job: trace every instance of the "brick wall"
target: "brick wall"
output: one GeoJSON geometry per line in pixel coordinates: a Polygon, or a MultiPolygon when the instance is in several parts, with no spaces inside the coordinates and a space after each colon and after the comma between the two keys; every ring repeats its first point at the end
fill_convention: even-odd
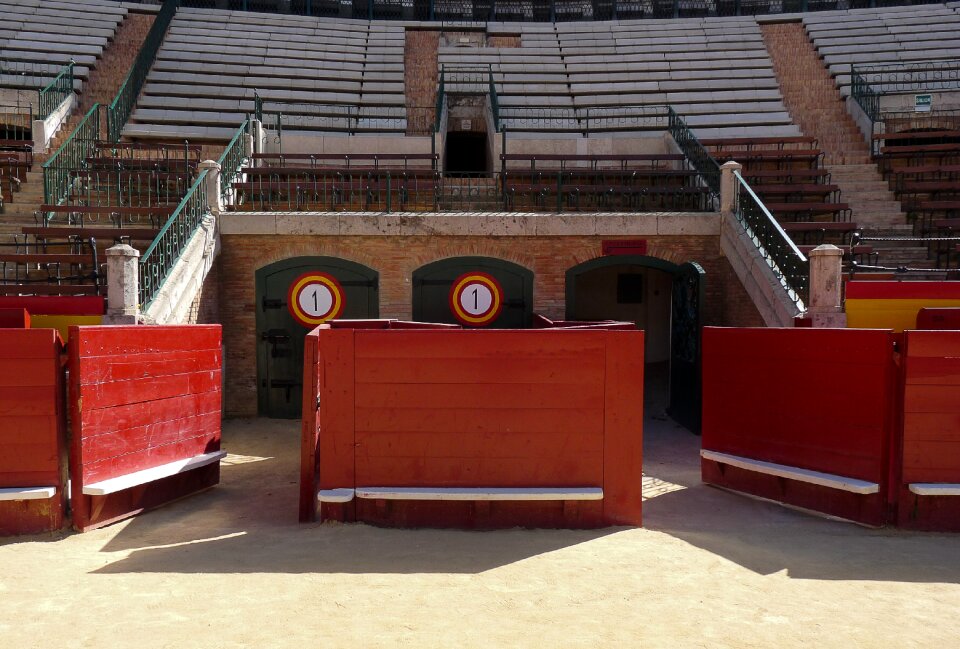
{"type": "MultiPolygon", "coordinates": [[[[233,416],[252,416],[256,414],[255,270],[274,262],[298,256],[334,256],[366,265],[380,272],[380,317],[411,319],[412,311],[411,277],[416,268],[439,259],[458,256],[489,256],[518,263],[534,271],[534,311],[551,318],[565,317],[565,273],[568,268],[601,255],[601,241],[618,238],[607,236],[442,236],[298,236],[226,235],[222,235],[221,272],[212,272],[207,282],[219,280],[220,293],[219,310],[226,350],[226,414],[233,416]]],[[[720,251],[717,236],[647,236],[648,255],[679,263],[691,260],[701,263],[707,274],[705,325],[763,326],[760,316],[720,251]]]]}

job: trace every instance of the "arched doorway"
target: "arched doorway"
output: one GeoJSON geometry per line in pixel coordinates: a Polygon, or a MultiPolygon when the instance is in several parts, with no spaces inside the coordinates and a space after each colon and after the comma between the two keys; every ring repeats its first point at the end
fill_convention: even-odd
{"type": "MultiPolygon", "coordinates": [[[[413,319],[419,321],[458,324],[469,326],[487,326],[493,328],[526,328],[530,326],[532,315],[533,272],[515,263],[491,257],[468,256],[444,259],[427,264],[414,271],[412,281],[412,295],[413,319]],[[472,324],[459,318],[451,302],[451,296],[455,282],[472,274],[489,277],[502,294],[499,309],[487,322],[478,317],[478,323],[472,324]]],[[[478,300],[476,291],[462,297],[478,300]]],[[[482,312],[483,304],[477,301],[476,305],[482,312]]]]}
{"type": "Polygon", "coordinates": [[[701,311],[705,285],[703,268],[691,261],[680,265],[661,259],[642,255],[612,255],[593,259],[570,268],[566,273],[566,318],[570,320],[593,320],[610,319],[632,321],[645,331],[645,359],[649,381],[647,395],[653,409],[664,407],[677,422],[698,433],[700,427],[700,343],[701,311]]]}
{"type": "MultiPolygon", "coordinates": [[[[304,335],[317,324],[290,304],[294,289],[312,286],[304,283],[314,276],[322,280],[328,277],[341,302],[325,311],[339,318],[377,318],[379,313],[378,272],[363,265],[339,258],[318,256],[286,259],[256,270],[256,321],[258,413],[262,416],[281,418],[297,418],[301,416],[304,335]]],[[[301,296],[308,312],[315,306],[318,313],[325,310],[317,291],[301,296]]]]}

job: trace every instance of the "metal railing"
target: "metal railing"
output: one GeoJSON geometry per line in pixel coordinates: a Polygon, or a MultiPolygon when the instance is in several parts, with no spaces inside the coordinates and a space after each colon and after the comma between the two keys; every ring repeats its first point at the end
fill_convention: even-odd
{"type": "Polygon", "coordinates": [[[139,280],[139,292],[138,299],[141,307],[144,311],[157,294],[173,267],[179,259],[189,241],[199,227],[204,217],[209,213],[205,191],[207,173],[205,169],[198,176],[196,180],[161,229],[157,236],[140,258],[138,270],[139,280]]]}
{"type": "Polygon", "coordinates": [[[445,78],[441,67],[441,72],[439,76],[438,86],[436,98],[434,125],[434,133],[439,133],[441,128],[441,123],[443,114],[446,104],[446,97],[445,78]]]}
{"type": "Polygon", "coordinates": [[[39,91],[38,110],[38,119],[45,120],[73,93],[75,61],[71,61],[61,70],[57,76],[39,91]]]}
{"type": "Polygon", "coordinates": [[[78,124],[75,130],[47,162],[42,165],[44,176],[44,203],[49,204],[59,204],[69,197],[73,188],[74,171],[85,168],[87,158],[91,155],[100,136],[100,104],[94,104],[78,124]]]}
{"type": "Polygon", "coordinates": [[[181,0],[164,0],[163,6],[158,13],[128,74],[107,110],[107,134],[110,141],[119,141],[124,127],[132,112],[144,83],[169,26],[176,12],[181,0]]]}
{"type": "Polygon", "coordinates": [[[509,211],[530,212],[611,212],[708,211],[714,209],[710,193],[700,182],[696,173],[654,168],[594,169],[589,168],[545,171],[513,170],[502,172],[473,174],[461,173],[444,175],[428,169],[369,171],[349,171],[284,172],[280,169],[258,168],[243,181],[235,184],[237,211],[290,211],[425,212],[448,211],[495,212],[509,211]]]}
{"type": "Polygon", "coordinates": [[[720,195],[721,171],[718,163],[709,153],[696,137],[679,114],[668,106],[669,132],[693,168],[697,170],[706,185],[716,197],[720,195]]]}
{"type": "Polygon", "coordinates": [[[862,75],[854,64],[851,64],[851,96],[861,108],[865,114],[872,122],[876,122],[879,117],[880,109],[879,103],[880,93],[870,85],[866,76],[862,75]]]}
{"type": "Polygon", "coordinates": [[[232,205],[232,183],[240,173],[246,159],[245,140],[250,124],[250,120],[244,120],[218,160],[220,167],[220,192],[221,200],[224,205],[232,205]]]}
{"type": "MultiPolygon", "coordinates": [[[[491,22],[518,22],[591,21],[637,19],[661,19],[712,16],[730,16],[821,11],[827,10],[925,4],[937,4],[934,0],[630,0],[288,0],[280,10],[280,0],[230,0],[229,9],[262,12],[279,12],[310,16],[324,16],[370,20],[375,19],[437,21],[455,26],[491,22]]],[[[217,0],[183,0],[183,7],[224,8],[217,0]]]]}
{"type": "Polygon", "coordinates": [[[808,298],[809,284],[809,261],[786,233],[738,171],[733,171],[737,181],[735,215],[793,302],[803,311],[808,298]]]}

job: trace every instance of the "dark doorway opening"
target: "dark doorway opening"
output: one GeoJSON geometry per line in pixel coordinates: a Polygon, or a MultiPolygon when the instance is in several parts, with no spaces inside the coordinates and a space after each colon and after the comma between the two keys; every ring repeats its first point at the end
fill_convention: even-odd
{"type": "Polygon", "coordinates": [[[444,168],[446,175],[460,176],[465,175],[472,175],[490,173],[490,168],[487,147],[487,133],[467,132],[448,132],[446,138],[444,168]]]}

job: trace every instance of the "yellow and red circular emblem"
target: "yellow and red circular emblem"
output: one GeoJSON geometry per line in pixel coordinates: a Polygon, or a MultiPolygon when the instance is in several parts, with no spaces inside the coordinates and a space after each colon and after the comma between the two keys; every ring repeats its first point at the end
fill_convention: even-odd
{"type": "Polygon", "coordinates": [[[451,310],[457,320],[462,323],[469,326],[480,327],[489,325],[499,316],[503,306],[503,291],[498,281],[491,275],[481,272],[468,272],[457,278],[452,284],[449,296],[449,302],[451,310]]]}
{"type": "Polygon", "coordinates": [[[344,301],[343,289],[337,280],[331,275],[317,271],[311,271],[302,274],[294,280],[289,289],[287,299],[288,309],[292,316],[301,324],[308,327],[315,327],[339,316],[344,307],[344,301]]]}

